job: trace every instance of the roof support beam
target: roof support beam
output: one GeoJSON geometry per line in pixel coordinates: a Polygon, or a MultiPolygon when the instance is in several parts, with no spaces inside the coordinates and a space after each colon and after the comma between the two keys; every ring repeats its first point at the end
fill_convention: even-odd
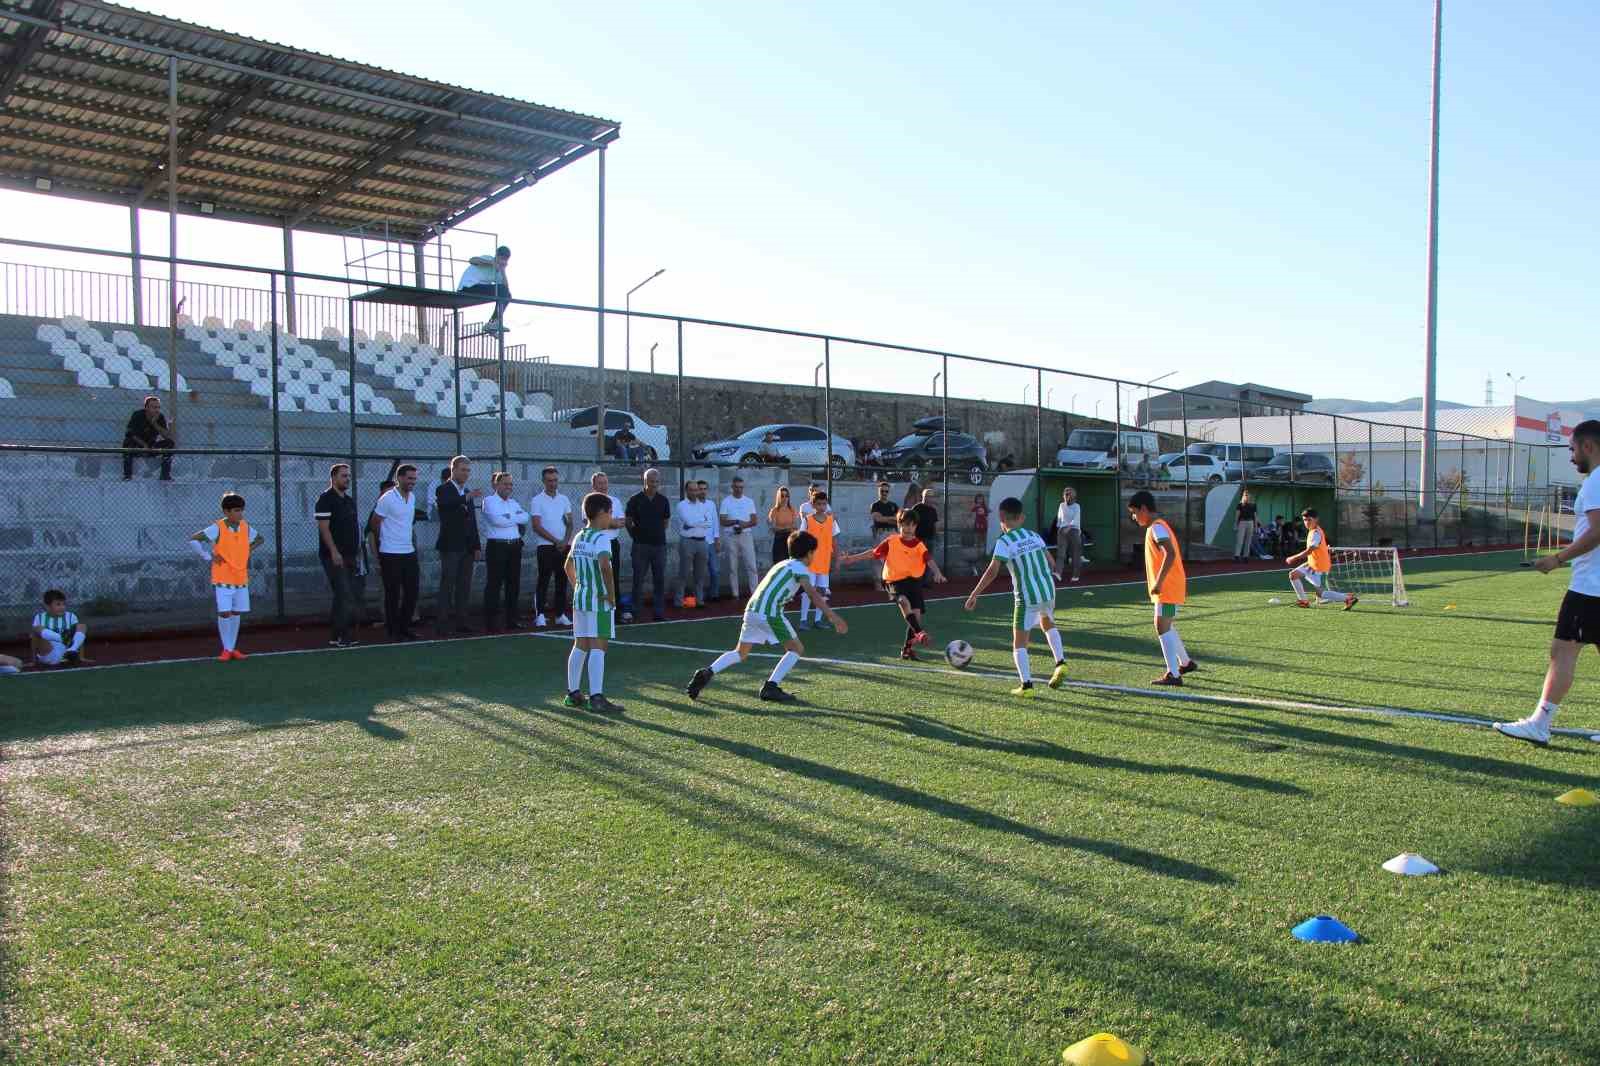
{"type": "MultiPolygon", "coordinates": [[[[193,154],[213,137],[221,132],[271,89],[273,84],[270,75],[270,66],[277,64],[275,59],[263,74],[249,79],[248,87],[237,95],[227,104],[213,111],[198,129],[192,129],[179,141],[175,158],[180,169],[189,161],[193,154]]],[[[158,164],[147,169],[139,196],[141,201],[150,198],[163,184],[164,167],[158,164]]]]}
{"type": "Polygon", "coordinates": [[[415,147],[423,140],[443,127],[449,120],[446,116],[434,115],[415,125],[410,133],[390,143],[328,186],[299,209],[289,220],[289,225],[294,226],[313,215],[322,207],[366,178],[376,174],[384,166],[415,147]]]}
{"type": "Polygon", "coordinates": [[[4,74],[0,76],[0,109],[4,109],[12,93],[25,75],[36,54],[43,45],[51,31],[48,20],[55,20],[65,0],[35,0],[34,14],[47,21],[45,25],[31,24],[19,32],[17,42],[6,60],[7,68],[4,74]]]}

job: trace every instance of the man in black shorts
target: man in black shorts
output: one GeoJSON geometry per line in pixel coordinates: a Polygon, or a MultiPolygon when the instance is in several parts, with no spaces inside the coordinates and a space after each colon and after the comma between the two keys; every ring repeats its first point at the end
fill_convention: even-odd
{"type": "MultiPolygon", "coordinates": [[[[877,485],[877,499],[870,507],[871,530],[874,541],[878,541],[897,532],[896,517],[900,508],[890,499],[891,485],[885,480],[880,480],[877,485]]],[[[880,573],[874,575],[875,585],[878,591],[884,591],[885,587],[880,573]]]]}
{"type": "Polygon", "coordinates": [[[1574,504],[1573,542],[1553,554],[1539,558],[1533,567],[1545,575],[1570,562],[1573,572],[1558,617],[1546,678],[1538,706],[1529,716],[1514,722],[1495,722],[1494,729],[1507,736],[1545,747],[1550,740],[1552,722],[1573,682],[1577,660],[1585,644],[1600,647],[1600,551],[1595,551],[1600,545],[1600,420],[1588,420],[1575,427],[1569,446],[1571,463],[1585,478],[1574,504]]]}

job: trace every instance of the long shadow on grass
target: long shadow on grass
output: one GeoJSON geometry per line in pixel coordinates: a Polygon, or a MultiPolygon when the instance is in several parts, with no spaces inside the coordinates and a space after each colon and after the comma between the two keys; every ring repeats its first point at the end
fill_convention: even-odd
{"type": "Polygon", "coordinates": [[[1585,812],[1559,809],[1553,814],[1562,821],[1531,838],[1520,838],[1506,844],[1500,852],[1463,863],[1463,867],[1494,876],[1587,890],[1600,889],[1600,834],[1596,834],[1593,819],[1585,816],[1585,812]]]}

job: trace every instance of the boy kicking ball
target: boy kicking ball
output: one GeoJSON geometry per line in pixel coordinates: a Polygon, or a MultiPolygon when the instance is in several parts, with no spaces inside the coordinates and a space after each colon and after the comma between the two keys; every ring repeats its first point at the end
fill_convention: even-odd
{"type": "Polygon", "coordinates": [[[603,696],[605,658],[609,640],[615,630],[616,589],[611,547],[616,532],[612,527],[612,504],[608,494],[591,492],[582,501],[587,524],[574,538],[564,567],[572,593],[574,646],[567,663],[568,689],[564,706],[601,712],[622,713],[623,709],[603,696]],[[587,658],[589,695],[586,701],[579,687],[587,658]]]}
{"type": "Polygon", "coordinates": [[[929,643],[930,638],[922,624],[924,608],[923,589],[923,576],[931,571],[934,583],[943,583],[947,580],[934,562],[930,550],[916,535],[917,516],[911,509],[901,509],[896,518],[898,533],[887,538],[874,548],[859,553],[843,555],[841,562],[846,564],[874,558],[883,563],[882,577],[891,598],[898,606],[906,622],[907,635],[899,656],[903,659],[917,660],[913,647],[929,643]]]}
{"type": "Polygon", "coordinates": [[[1169,524],[1156,512],[1154,496],[1149,491],[1141,490],[1131,495],[1128,505],[1130,519],[1145,531],[1144,554],[1148,593],[1154,607],[1154,623],[1166,665],[1166,673],[1152,684],[1164,686],[1183,686],[1182,675],[1200,669],[1187,652],[1175,628],[1178,608],[1186,602],[1186,575],[1175,535],[1169,524]]]}
{"type": "Polygon", "coordinates": [[[265,540],[257,533],[252,540],[252,530],[243,519],[245,500],[240,494],[227,493],[221,499],[222,518],[194,534],[189,541],[193,550],[211,565],[211,574],[218,614],[217,623],[223,649],[217,661],[244,660],[247,656],[236,649],[243,614],[250,611],[248,566],[251,551],[265,540]]]}
{"type": "Polygon", "coordinates": [[[736,648],[720,656],[709,666],[696,671],[685,690],[691,699],[696,699],[716,674],[745,660],[755,645],[782,643],[785,652],[760,690],[759,697],[762,701],[791,702],[796,698],[781,688],[780,683],[803,654],[804,648],[784,614],[784,607],[797,591],[811,601],[839,634],[847,633],[848,625],[826,602],[811,583],[811,564],[818,547],[816,538],[806,531],[791,534],[788,543],[789,558],[772,566],[752,594],[745,610],[736,648]]]}
{"type": "Polygon", "coordinates": [[[1066,671],[1061,636],[1053,621],[1055,586],[1048,548],[1037,534],[1023,527],[1023,505],[1017,498],[1006,498],[999,503],[998,514],[1002,533],[997,539],[992,560],[964,604],[967,611],[976,609],[978,599],[999,575],[1002,565],[1009,570],[1014,593],[1013,634],[1013,657],[1021,683],[1010,694],[1021,697],[1032,697],[1033,689],[1028,649],[1031,630],[1036,626],[1042,630],[1054,658],[1055,668],[1048,683],[1051,688],[1059,688],[1065,679],[1066,671]]]}
{"type": "Polygon", "coordinates": [[[1308,530],[1306,546],[1304,550],[1289,557],[1286,561],[1293,568],[1288,576],[1297,598],[1296,607],[1305,608],[1311,607],[1302,579],[1309,582],[1318,590],[1320,603],[1341,603],[1347,612],[1359,602],[1354,594],[1346,594],[1323,588],[1332,567],[1332,558],[1325,531],[1321,528],[1317,510],[1306,509],[1301,516],[1308,530]]]}

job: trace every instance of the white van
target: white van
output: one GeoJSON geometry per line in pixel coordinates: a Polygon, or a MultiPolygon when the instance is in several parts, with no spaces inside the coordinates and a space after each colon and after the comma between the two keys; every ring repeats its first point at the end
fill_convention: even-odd
{"type": "Polygon", "coordinates": [[[1125,469],[1139,466],[1142,461],[1153,466],[1157,463],[1160,451],[1157,434],[1150,431],[1122,430],[1120,449],[1117,443],[1117,432],[1113,430],[1080,428],[1072,431],[1065,446],[1056,455],[1057,467],[1077,469],[1115,470],[1119,465],[1125,469]]]}
{"type": "Polygon", "coordinates": [[[1190,444],[1186,450],[1189,454],[1213,456],[1224,468],[1226,480],[1236,481],[1272,461],[1276,450],[1270,446],[1259,446],[1205,442],[1190,444]]]}

